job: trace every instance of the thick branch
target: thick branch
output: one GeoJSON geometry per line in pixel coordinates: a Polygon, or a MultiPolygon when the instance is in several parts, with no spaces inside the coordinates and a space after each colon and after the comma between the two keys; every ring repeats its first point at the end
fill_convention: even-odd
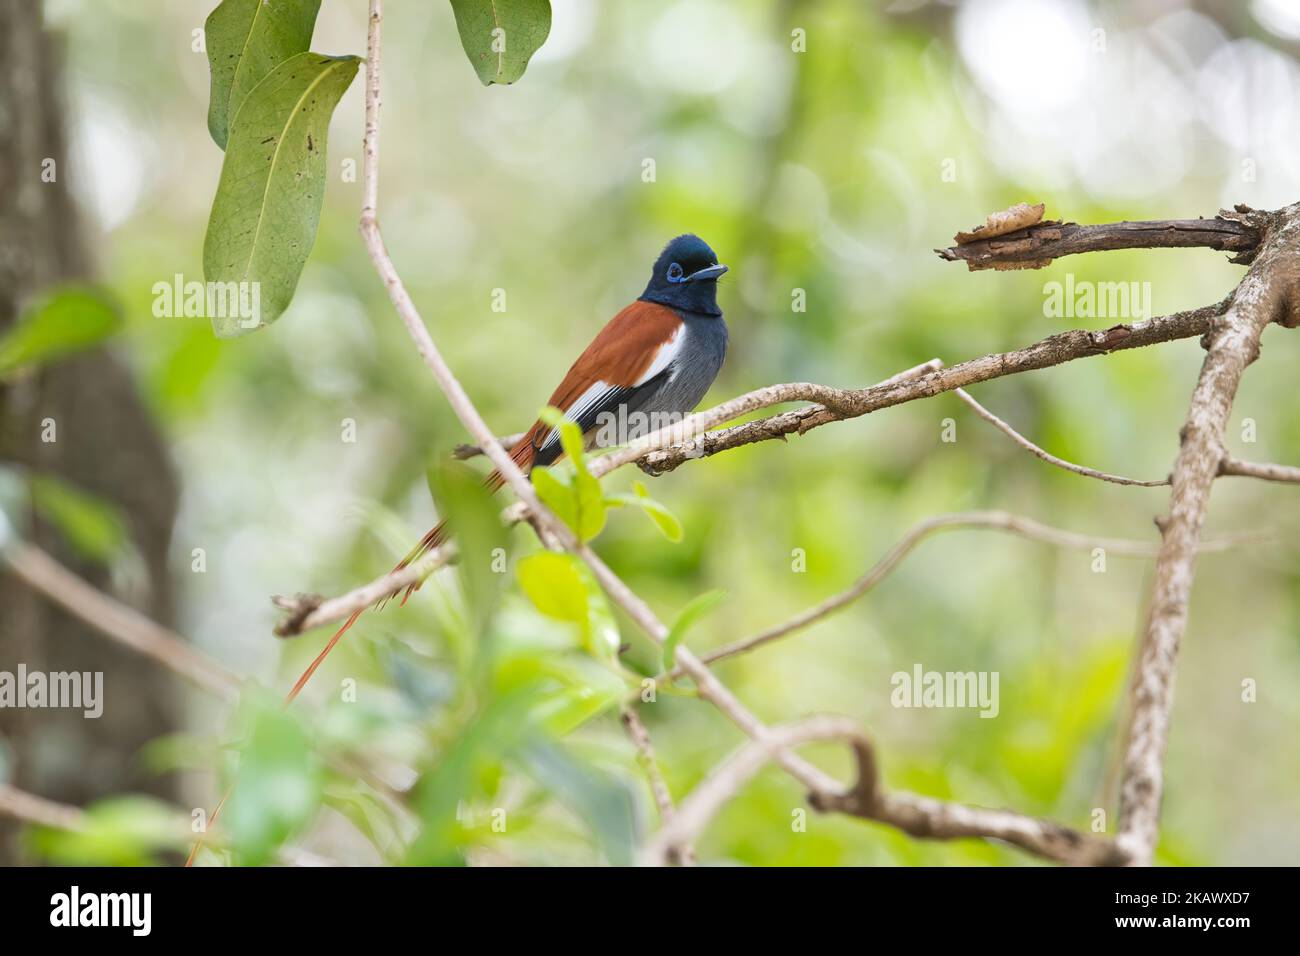
{"type": "Polygon", "coordinates": [[[1130,726],[1121,785],[1119,836],[1135,863],[1150,864],[1157,840],[1163,781],[1163,760],[1167,744],[1177,656],[1187,621],[1196,554],[1211,489],[1224,458],[1223,437],[1244,369],[1257,358],[1264,329],[1275,320],[1291,326],[1296,313],[1295,285],[1300,279],[1300,209],[1299,204],[1275,214],[1249,214],[1246,219],[1269,232],[1252,267],[1231,298],[1231,306],[1205,337],[1207,352],[1181,434],[1181,447],[1173,470],[1169,517],[1160,523],[1163,539],[1156,567],[1146,628],[1132,677],[1130,726]]]}
{"type": "Polygon", "coordinates": [[[947,367],[929,367],[926,373],[861,389],[834,390],[837,412],[819,403],[712,432],[705,431],[754,410],[776,404],[795,401],[820,402],[827,386],[810,387],[800,383],[768,386],[689,417],[679,424],[653,433],[593,462],[593,473],[599,476],[633,460],[651,474],[663,474],[692,459],[704,458],[735,447],[803,433],[830,422],[843,420],[996,378],[1056,366],[1072,360],[1202,335],[1210,329],[1212,320],[1226,309],[1228,300],[1215,305],[1095,331],[1069,329],[1012,352],[995,353],[947,367]]]}
{"type": "Polygon", "coordinates": [[[979,239],[935,252],[946,261],[966,261],[971,271],[1015,263],[1019,268],[1037,268],[1049,264],[1053,259],[1072,254],[1135,248],[1171,248],[1202,247],[1237,252],[1239,256],[1233,261],[1246,262],[1259,244],[1259,232],[1246,223],[1235,219],[1218,217],[1211,219],[1139,221],[1082,226],[1075,223],[1045,222],[1020,230],[988,239],[979,239]]]}
{"type": "Polygon", "coordinates": [[[768,742],[749,742],[712,771],[681,804],[675,817],[645,849],[646,863],[669,862],[675,849],[695,841],[712,818],[779,751],[821,741],[841,740],[852,748],[857,765],[857,780],[849,790],[833,784],[810,789],[809,800],[815,810],[845,813],[893,826],[915,837],[937,839],[973,837],[1000,840],[1049,859],[1072,864],[1111,865],[1124,861],[1114,842],[1014,812],[946,802],[903,792],[888,795],[881,790],[874,749],[869,739],[848,719],[820,714],[771,729],[768,742]]]}

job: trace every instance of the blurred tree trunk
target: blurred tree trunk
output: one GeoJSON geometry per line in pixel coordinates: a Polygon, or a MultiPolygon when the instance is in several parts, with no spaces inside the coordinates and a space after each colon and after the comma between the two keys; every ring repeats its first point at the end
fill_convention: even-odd
{"type": "MultiPolygon", "coordinates": [[[[102,348],[0,387],[0,459],[57,476],[119,506],[144,565],[133,584],[114,588],[107,569],[78,562],[51,530],[36,523],[34,540],[98,587],[108,590],[163,623],[172,623],[173,605],[166,557],[178,499],[177,483],[163,444],[125,366],[102,348]],[[41,441],[41,422],[48,417],[57,422],[57,441],[41,441]]],[[[0,765],[15,785],[52,799],[81,805],[108,794],[134,790],[172,797],[175,781],[150,775],[137,762],[144,742],[177,728],[180,708],[175,680],[153,664],[111,643],[0,571],[0,670],[14,671],[21,661],[32,671],[103,671],[103,716],[90,720],[73,710],[0,710],[0,765]]],[[[60,48],[43,26],[40,1],[0,0],[0,332],[9,327],[32,295],[56,282],[88,279],[92,268],[68,184],[74,173],[68,162],[60,48]],[[55,182],[41,180],[45,161],[54,161],[55,182]]],[[[22,862],[15,827],[0,820],[0,864],[22,862]]]]}

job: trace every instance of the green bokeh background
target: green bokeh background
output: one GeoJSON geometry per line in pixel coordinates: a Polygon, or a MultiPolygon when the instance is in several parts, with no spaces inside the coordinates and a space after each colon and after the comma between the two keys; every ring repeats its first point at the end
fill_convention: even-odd
{"type": "MultiPolygon", "coordinates": [[[[936,356],[949,363],[1020,346],[1064,328],[1117,322],[1044,316],[1046,281],[1149,281],[1156,314],[1217,302],[1243,272],[1210,250],[1131,251],[1066,258],[1041,271],[969,273],[931,250],[1018,200],[1046,201],[1049,216],[1087,222],[1208,215],[1232,201],[1274,207],[1300,199],[1300,176],[1274,84],[1297,86],[1296,43],[1246,4],[919,3],[556,2],[553,35],[517,85],[483,88],[466,62],[446,5],[395,1],[387,9],[381,216],[389,249],[435,339],[492,426],[504,434],[525,428],[570,362],[608,318],[640,292],[655,254],[677,232],[699,232],[733,268],[720,289],[733,347],[706,405],[776,381],[862,386],[936,356]],[[1236,132],[1206,103],[1239,80],[1249,105],[1236,132]],[[806,289],[807,312],[791,311],[792,289],[806,289]],[[806,53],[791,51],[793,29],[806,30],[806,53]]],[[[359,241],[362,79],[353,84],[332,121],[321,231],[291,308],[275,326],[239,341],[216,341],[204,320],[153,317],[153,283],[201,276],[203,232],[222,157],[206,133],[207,60],[190,45],[210,3],[47,0],[47,17],[66,33],[76,175],[91,213],[99,272],[128,318],[117,343],[170,442],[185,492],[173,544],[186,636],[228,666],[282,693],[327,635],[276,642],[271,593],[340,593],[385,571],[436,519],[425,470],[465,438],[391,308],[359,241]],[[192,548],[206,550],[207,573],[189,574],[192,548]]],[[[1113,818],[1126,677],[1149,586],[1150,561],[1114,557],[1096,574],[1091,556],[992,532],[958,531],[928,540],[867,598],[818,625],[716,671],[767,722],[827,711],[854,717],[878,743],[886,786],[1040,815],[1086,830],[1099,806],[1113,818]],[[892,708],[890,676],[914,666],[1001,673],[1001,713],[892,708]]],[[[619,861],[617,825],[593,826],[592,790],[630,792],[643,834],[657,817],[607,691],[609,675],[527,607],[512,579],[488,644],[473,642],[453,571],[403,607],[365,615],[295,707],[313,747],[342,746],[426,773],[420,836],[369,837],[330,807],[297,828],[298,844],[354,863],[401,858],[409,840],[423,862],[552,863],[619,861]],[[554,740],[517,755],[535,711],[506,704],[514,655],[538,672],[567,667],[574,701],[588,680],[605,708],[563,736],[563,747],[601,786],[545,787],[535,765],[554,740]],[[359,681],[358,703],[339,700],[344,680],[359,681]],[[504,834],[489,825],[499,806],[510,815],[504,834]]],[[[1167,491],[1095,483],[1035,461],[947,395],[718,456],[646,483],[686,528],[676,545],[636,513],[615,512],[595,548],[666,619],[711,588],[730,596],[685,638],[700,651],[765,629],[852,583],[915,522],[940,512],[1003,508],[1073,531],[1154,542],[1167,491]]],[[[1216,486],[1206,534],[1271,529],[1276,539],[1202,558],[1178,674],[1159,863],[1291,863],[1298,857],[1300,585],[1293,488],[1229,478],[1216,486]],[[1245,679],[1258,682],[1258,701],[1242,703],[1245,679]]],[[[1108,471],[1158,478],[1168,471],[1202,352],[1191,339],[987,383],[971,393],[1054,454],[1108,471]]],[[[727,805],[697,847],[701,861],[752,864],[1027,864],[1028,856],[982,842],[924,843],[877,825],[811,813],[798,783],[770,768],[727,805]]],[[[1297,336],[1271,328],[1234,411],[1228,447],[1249,459],[1300,462],[1300,416],[1293,411],[1297,336]],[[1254,420],[1258,441],[1240,442],[1245,419],[1254,420]]],[[[684,795],[743,738],[712,706],[687,696],[640,705],[673,794],[684,795]]],[[[219,795],[212,746],[238,737],[238,720],[193,692],[189,787],[197,807],[219,795]]],[[[364,52],[363,0],[325,0],[312,49],[333,54],[364,52]]],[[[307,761],[300,770],[338,806],[365,803],[365,787],[307,761]]],[[[620,619],[630,661],[652,669],[655,656],[630,622],[620,619]]],[[[848,754],[830,745],[808,749],[809,758],[847,779],[848,754]]],[[[537,548],[531,530],[514,530],[512,560],[537,548]]],[[[637,472],[607,478],[609,491],[628,491],[637,472]]]]}

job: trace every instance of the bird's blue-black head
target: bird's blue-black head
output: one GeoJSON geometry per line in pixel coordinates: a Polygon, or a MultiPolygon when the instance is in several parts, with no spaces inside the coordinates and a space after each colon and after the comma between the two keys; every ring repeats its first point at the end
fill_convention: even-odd
{"type": "Polygon", "coordinates": [[[663,304],[679,310],[720,317],[721,311],[716,302],[717,280],[729,267],[719,264],[715,253],[702,239],[692,234],[685,234],[672,239],[666,246],[654,265],[652,276],[640,300],[663,304]]]}

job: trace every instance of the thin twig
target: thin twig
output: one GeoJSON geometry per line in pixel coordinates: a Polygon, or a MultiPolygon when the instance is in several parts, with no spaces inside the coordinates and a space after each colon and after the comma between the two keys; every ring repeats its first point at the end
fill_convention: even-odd
{"type": "Polygon", "coordinates": [[[382,576],[343,595],[329,599],[323,599],[317,595],[275,596],[271,599],[276,606],[288,612],[288,616],[275,627],[275,635],[282,637],[294,636],[317,627],[343,620],[355,612],[394,595],[422,581],[435,570],[453,561],[457,552],[454,543],[448,542],[405,567],[382,576]]]}
{"type": "Polygon", "coordinates": [[[1008,436],[1018,445],[1049,464],[1077,474],[1121,485],[1145,487],[1165,486],[1169,484],[1169,478],[1156,481],[1135,479],[1107,473],[1072,463],[1053,455],[1027,439],[1006,422],[987,409],[962,388],[957,388],[953,392],[983,419],[1008,436]]]}
{"type": "MultiPolygon", "coordinates": [[[[466,460],[483,455],[483,449],[478,445],[471,443],[457,444],[453,451],[453,458],[460,460],[466,460]]],[[[499,440],[504,447],[513,447],[526,433],[520,432],[506,436],[502,436],[499,440]]]]}
{"type": "MultiPolygon", "coordinates": [[[[984,511],[947,514],[925,519],[913,527],[862,577],[850,587],[779,625],[754,635],[700,654],[700,659],[707,664],[744,653],[808,627],[860,598],[879,584],[926,538],[937,532],[964,529],[983,529],[1007,532],[1058,547],[1088,550],[1101,549],[1116,556],[1153,559],[1159,552],[1158,545],[1126,539],[1107,538],[1081,534],[1049,526],[1026,517],[1003,511],[984,511]]],[[[1201,552],[1224,550],[1246,541],[1261,540],[1262,534],[1240,534],[1205,542],[1200,545],[1201,552]]]]}
{"type": "Polygon", "coordinates": [[[43,550],[29,543],[20,541],[3,551],[0,558],[16,577],[88,625],[162,665],[203,689],[226,699],[236,694],[241,684],[240,678],[216,661],[196,650],[178,634],[164,627],[133,608],[105,594],[65,567],[43,550]]]}
{"type": "MultiPolygon", "coordinates": [[[[620,712],[621,720],[635,748],[637,759],[647,778],[659,815],[661,826],[669,823],[675,817],[675,809],[669,788],[658,766],[649,732],[633,704],[625,703],[620,712]]],[[[693,848],[688,844],[675,847],[675,863],[691,865],[695,862],[693,848]]]]}
{"type": "Polygon", "coordinates": [[[1238,476],[1285,483],[1300,483],[1300,467],[1269,463],[1257,463],[1226,456],[1221,463],[1218,474],[1222,476],[1238,476]]]}

